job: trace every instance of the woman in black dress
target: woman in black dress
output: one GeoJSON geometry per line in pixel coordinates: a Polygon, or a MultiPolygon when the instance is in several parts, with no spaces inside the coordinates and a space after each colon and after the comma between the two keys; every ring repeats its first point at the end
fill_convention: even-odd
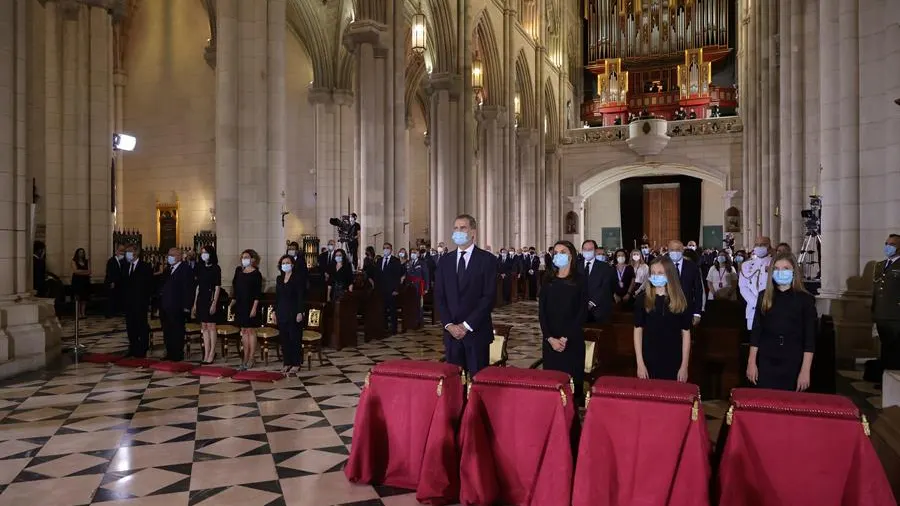
{"type": "Polygon", "coordinates": [[[197,286],[192,314],[201,322],[201,335],[203,340],[204,358],[200,363],[205,364],[210,364],[214,362],[217,336],[216,324],[218,316],[217,312],[221,288],[221,270],[214,247],[210,245],[200,248],[200,262],[195,269],[197,281],[197,286]]]}
{"type": "Polygon", "coordinates": [[[558,241],[554,246],[552,264],[548,268],[539,300],[539,318],[543,339],[542,347],[543,369],[561,371],[570,375],[574,382],[576,402],[580,405],[584,396],[583,384],[584,380],[585,344],[582,328],[587,316],[588,299],[586,285],[573,265],[576,257],[575,245],[568,241],[558,241]]]}
{"type": "Polygon", "coordinates": [[[378,268],[376,262],[376,257],[374,247],[368,245],[365,249],[365,257],[363,263],[363,270],[371,286],[374,288],[374,280],[378,272],[378,268]]]}
{"type": "Polygon", "coordinates": [[[673,262],[665,255],[653,260],[650,265],[650,275],[643,292],[635,301],[634,314],[634,344],[636,356],[638,377],[644,379],[665,379],[686,382],[688,378],[688,366],[690,354],[692,314],[688,309],[686,299],[682,290],[678,272],[673,262]]]}
{"type": "Polygon", "coordinates": [[[339,299],[348,290],[352,292],[353,288],[353,271],[347,255],[344,250],[339,248],[334,252],[334,264],[331,269],[329,280],[328,293],[327,300],[333,302],[339,299]]]}
{"type": "Polygon", "coordinates": [[[785,253],[777,256],[769,273],[766,289],[759,294],[751,334],[747,373],[747,378],[758,387],[771,389],[805,391],[810,385],[810,374],[815,348],[817,329],[817,314],[814,297],[805,290],[802,282],[803,278],[793,254],[785,253]]]}
{"type": "Polygon", "coordinates": [[[91,274],[90,263],[83,248],[78,248],[74,253],[72,260],[72,278],[71,283],[73,295],[76,301],[76,310],[80,318],[85,318],[87,303],[90,294],[91,274]]]}
{"type": "Polygon", "coordinates": [[[296,264],[292,256],[286,255],[280,259],[280,267],[281,273],[277,279],[276,284],[275,314],[281,341],[284,366],[281,372],[287,374],[297,374],[302,364],[302,334],[305,311],[306,281],[301,269],[294,270],[296,264]]]}
{"type": "Polygon", "coordinates": [[[614,286],[614,298],[617,303],[629,305],[633,300],[635,273],[634,268],[628,264],[628,255],[627,251],[623,249],[619,249],[614,253],[615,262],[614,267],[616,275],[616,283],[614,286]]]}
{"type": "Polygon", "coordinates": [[[236,269],[232,284],[233,290],[232,305],[234,309],[235,325],[240,328],[243,348],[243,359],[239,370],[246,370],[253,367],[257,341],[257,330],[261,325],[261,318],[259,309],[262,292],[263,279],[258,269],[260,258],[256,250],[249,249],[242,252],[241,257],[241,266],[236,269]]]}

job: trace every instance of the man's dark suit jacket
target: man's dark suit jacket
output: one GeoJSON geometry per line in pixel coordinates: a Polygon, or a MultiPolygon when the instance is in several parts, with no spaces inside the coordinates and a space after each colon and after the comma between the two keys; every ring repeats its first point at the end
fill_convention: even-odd
{"type": "Polygon", "coordinates": [[[703,281],[699,266],[694,262],[686,258],[682,258],[681,265],[680,279],[682,288],[688,304],[688,308],[696,315],[700,315],[702,311],[703,301],[703,281]]]}
{"type": "Polygon", "coordinates": [[[106,262],[105,283],[108,286],[114,283],[117,285],[121,282],[124,276],[125,270],[127,264],[123,261],[120,262],[114,255],[106,262]]]}
{"type": "MultiPolygon", "coordinates": [[[[493,339],[493,328],[491,313],[496,299],[497,259],[491,254],[475,246],[465,273],[463,286],[459,286],[457,274],[458,256],[456,251],[449,252],[441,258],[436,274],[434,298],[443,326],[466,323],[474,330],[462,338],[489,344],[493,339]]],[[[449,332],[444,331],[445,339],[451,338],[449,332]]]]}
{"type": "Polygon", "coordinates": [[[319,254],[317,263],[320,273],[326,273],[331,271],[334,264],[334,252],[325,251],[325,252],[319,254]],[[331,259],[329,261],[329,255],[331,255],[331,259]]]}
{"type": "Polygon", "coordinates": [[[507,256],[506,260],[501,259],[503,258],[498,259],[497,266],[497,270],[498,274],[505,274],[508,276],[516,272],[516,262],[513,257],[507,256]]]}
{"type": "Polygon", "coordinates": [[[375,285],[381,294],[387,296],[398,290],[401,283],[401,279],[405,273],[404,268],[400,261],[397,257],[392,255],[385,269],[383,258],[377,258],[375,263],[376,271],[375,285]]]}
{"type": "Polygon", "coordinates": [[[128,312],[147,312],[154,287],[153,273],[150,265],[143,261],[139,260],[134,266],[134,270],[129,274],[131,268],[131,264],[126,264],[125,277],[123,281],[125,310],[128,312]]]}
{"type": "Polygon", "coordinates": [[[535,276],[538,275],[540,267],[540,259],[535,255],[531,255],[530,258],[529,264],[525,270],[525,274],[528,275],[528,270],[532,270],[534,271],[533,275],[535,276]]]}
{"type": "Polygon", "coordinates": [[[161,292],[161,298],[160,305],[161,309],[167,312],[172,313],[191,309],[194,301],[194,274],[191,268],[185,261],[178,265],[173,274],[172,267],[169,267],[165,275],[161,292]]]}
{"type": "Polygon", "coordinates": [[[588,301],[593,302],[595,306],[590,312],[596,322],[603,323],[608,322],[612,312],[614,299],[613,296],[615,284],[615,271],[608,263],[599,261],[595,258],[591,269],[590,276],[586,273],[584,260],[581,260],[577,266],[579,274],[586,277],[588,296],[588,301]]]}

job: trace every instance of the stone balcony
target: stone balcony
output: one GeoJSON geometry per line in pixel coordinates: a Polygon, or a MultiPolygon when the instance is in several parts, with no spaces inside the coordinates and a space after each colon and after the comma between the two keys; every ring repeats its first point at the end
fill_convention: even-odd
{"type": "MultiPolygon", "coordinates": [[[[683,137],[736,134],[743,131],[742,119],[738,116],[674,121],[666,121],[666,136],[670,138],[683,137]]],[[[630,139],[629,129],[630,125],[611,126],[571,129],[566,131],[560,142],[565,145],[582,144],[592,144],[626,142],[630,139]]],[[[631,124],[638,123],[644,120],[637,120],[631,124]]]]}

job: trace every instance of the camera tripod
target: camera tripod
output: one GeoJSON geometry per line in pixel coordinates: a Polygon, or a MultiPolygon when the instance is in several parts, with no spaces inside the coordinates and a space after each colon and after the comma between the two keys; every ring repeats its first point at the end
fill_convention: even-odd
{"type": "Polygon", "coordinates": [[[814,281],[818,280],[821,269],[820,255],[821,251],[822,239],[818,233],[808,231],[805,235],[798,260],[803,270],[805,281],[814,281]]]}

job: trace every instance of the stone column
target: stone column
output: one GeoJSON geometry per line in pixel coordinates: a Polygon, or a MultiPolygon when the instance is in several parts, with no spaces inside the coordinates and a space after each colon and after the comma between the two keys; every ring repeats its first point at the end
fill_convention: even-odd
{"type": "Polygon", "coordinates": [[[89,42],[89,64],[84,65],[86,88],[83,93],[88,97],[89,107],[86,107],[85,116],[89,122],[85,145],[88,151],[89,166],[87,172],[87,181],[83,184],[87,190],[86,201],[87,219],[90,241],[89,245],[93,261],[94,276],[97,280],[103,277],[103,263],[113,250],[112,241],[113,222],[111,166],[112,160],[112,126],[109,112],[113,110],[111,85],[112,69],[110,51],[112,43],[112,28],[111,19],[107,11],[101,8],[90,8],[88,12],[89,42]]]}
{"type": "Polygon", "coordinates": [[[759,231],[758,203],[759,155],[757,138],[759,129],[758,114],[759,101],[758,86],[758,39],[757,35],[759,20],[757,13],[757,3],[754,3],[748,11],[745,23],[745,38],[747,42],[746,46],[744,87],[741,91],[742,105],[742,111],[746,111],[747,124],[744,133],[744,149],[747,153],[747,163],[745,183],[745,192],[744,219],[747,236],[751,238],[757,236],[759,231]]]}
{"type": "MultiPolygon", "coordinates": [[[[115,188],[114,186],[116,207],[115,211],[115,227],[120,229],[125,222],[124,209],[124,153],[116,150],[113,154],[115,161],[116,168],[115,175],[115,188]]],[[[113,75],[114,99],[114,132],[119,133],[124,131],[124,90],[127,80],[127,76],[123,69],[116,69],[113,75]]]]}
{"type": "MultiPolygon", "coordinates": [[[[285,232],[281,213],[286,210],[287,179],[286,172],[286,106],[285,71],[286,0],[268,0],[267,5],[267,63],[268,133],[267,137],[268,145],[267,157],[268,171],[267,213],[268,229],[267,253],[265,263],[273,270],[286,249],[285,232]]],[[[274,279],[278,274],[270,270],[267,279],[274,279]]]]}
{"type": "MultiPolygon", "coordinates": [[[[523,244],[536,244],[539,230],[537,226],[539,212],[547,196],[541,195],[538,199],[537,176],[537,165],[536,161],[537,153],[536,147],[540,135],[537,130],[523,128],[519,128],[517,133],[518,137],[517,142],[519,148],[519,166],[517,172],[520,176],[520,180],[517,193],[520,207],[520,227],[518,231],[518,241],[514,246],[518,248],[523,244]]],[[[514,240],[511,236],[508,240],[514,240]]]]}
{"type": "MultiPolygon", "coordinates": [[[[216,22],[218,38],[215,69],[216,77],[215,181],[216,187],[215,202],[217,246],[217,253],[225,273],[235,264],[240,250],[238,230],[239,211],[238,190],[238,60],[238,13],[237,0],[218,0],[216,22]]],[[[229,286],[232,278],[226,275],[223,279],[223,285],[229,286]]]]}
{"type": "Polygon", "coordinates": [[[864,267],[860,262],[860,248],[855,246],[860,244],[860,182],[859,75],[859,41],[858,32],[859,4],[858,0],[838,2],[839,36],[838,60],[840,69],[839,75],[832,75],[832,81],[839,81],[839,156],[836,161],[840,163],[838,190],[840,210],[841,245],[849,246],[835,248],[829,252],[835,257],[833,264],[840,275],[840,288],[844,289],[848,278],[858,276],[864,267]]]}
{"type": "Polygon", "coordinates": [[[756,116],[756,128],[754,134],[757,138],[758,170],[757,184],[758,192],[758,204],[757,221],[761,235],[771,235],[770,226],[770,218],[772,210],[769,206],[771,185],[770,180],[768,121],[770,117],[769,74],[768,64],[770,39],[768,17],[768,9],[772,0],[755,1],[755,9],[758,43],[756,65],[758,78],[755,84],[759,103],[756,116]]]}
{"type": "MultiPolygon", "coordinates": [[[[886,49],[885,62],[881,68],[884,75],[886,84],[885,89],[887,108],[892,108],[891,102],[900,99],[900,5],[896,2],[885,2],[885,9],[886,18],[891,21],[886,27],[884,37],[884,45],[886,49]]],[[[895,142],[887,142],[885,162],[883,166],[884,180],[883,188],[888,189],[900,188],[900,166],[897,162],[900,158],[900,143],[896,142],[900,135],[900,117],[897,113],[900,108],[900,104],[893,103],[894,113],[888,116],[886,138],[895,142]]],[[[896,193],[893,197],[886,195],[882,215],[885,219],[885,228],[900,228],[897,220],[900,215],[900,198],[896,198],[896,193]]]]}
{"type": "Polygon", "coordinates": [[[485,232],[485,238],[482,246],[491,245],[497,253],[502,245],[501,230],[503,225],[503,221],[509,219],[509,213],[501,207],[500,203],[502,195],[502,158],[503,144],[500,138],[500,131],[499,118],[503,112],[500,107],[493,105],[481,107],[478,115],[483,131],[479,148],[479,159],[484,177],[483,190],[478,193],[484,196],[484,206],[481,210],[479,219],[485,232]]]}
{"type": "Polygon", "coordinates": [[[382,34],[386,31],[384,26],[369,20],[357,20],[350,24],[345,33],[344,43],[356,55],[357,124],[358,152],[359,160],[357,177],[358,193],[354,200],[358,203],[361,229],[361,251],[367,245],[374,244],[377,250],[380,243],[391,239],[385,237],[384,138],[384,62],[382,57],[380,64],[376,58],[376,49],[380,50],[382,34]],[[383,78],[379,87],[378,78],[383,78]]]}
{"type": "MultiPolygon", "coordinates": [[[[841,223],[844,209],[841,203],[841,185],[839,156],[840,108],[840,85],[838,13],[839,0],[822,0],[819,4],[819,79],[820,92],[819,109],[820,122],[819,127],[821,171],[821,182],[823,201],[822,222],[824,235],[831,244],[839,245],[846,244],[842,236],[841,223]]],[[[837,296],[845,287],[846,279],[838,261],[838,248],[831,248],[832,253],[831,258],[822,258],[822,293],[837,296]]]]}
{"type": "Polygon", "coordinates": [[[67,252],[63,238],[63,147],[62,138],[63,116],[61,60],[62,56],[61,41],[59,35],[62,24],[57,2],[47,2],[44,7],[45,14],[44,67],[45,93],[45,113],[44,122],[45,136],[44,155],[46,162],[44,178],[45,240],[47,247],[47,269],[63,277],[71,273],[70,261],[72,257],[72,251],[67,252]]]}
{"type": "Polygon", "coordinates": [[[403,0],[394,0],[394,8],[390,11],[392,16],[392,41],[391,54],[392,68],[391,109],[386,130],[393,132],[393,162],[386,167],[392,186],[394,240],[398,243],[397,248],[410,245],[411,234],[410,225],[410,202],[408,196],[408,180],[409,176],[408,159],[408,138],[405,97],[406,85],[406,40],[409,33],[406,25],[404,4],[403,0]]]}
{"type": "Polygon", "coordinates": [[[770,234],[784,240],[780,235],[780,227],[781,217],[775,214],[775,210],[779,205],[780,199],[779,190],[782,182],[780,160],[780,132],[782,128],[781,119],[782,119],[779,92],[779,76],[781,41],[778,30],[779,24],[779,0],[769,0],[767,8],[769,49],[768,54],[768,77],[765,83],[769,96],[769,109],[770,113],[767,119],[767,127],[764,133],[768,138],[769,152],[768,156],[769,176],[766,183],[769,188],[769,197],[766,203],[766,213],[768,217],[770,234]]]}
{"type": "Polygon", "coordinates": [[[792,206],[793,189],[791,185],[791,137],[794,118],[791,114],[791,106],[793,98],[791,94],[791,59],[793,55],[791,48],[791,12],[792,8],[790,2],[778,2],[778,38],[780,46],[779,63],[779,113],[781,120],[779,127],[779,166],[784,172],[779,190],[777,203],[781,215],[779,231],[779,236],[781,240],[791,243],[794,249],[798,248],[800,244],[792,242],[795,217],[792,213],[792,206]]]}
{"type": "Polygon", "coordinates": [[[431,231],[433,244],[450,241],[453,220],[461,211],[458,205],[459,191],[458,138],[457,132],[458,120],[458,100],[461,92],[462,80],[458,75],[432,73],[428,83],[431,95],[431,108],[429,134],[431,141],[433,178],[435,186],[433,187],[435,204],[435,229],[431,231]]]}
{"type": "MultiPolygon", "coordinates": [[[[803,186],[805,157],[805,142],[804,138],[805,126],[804,67],[805,52],[804,47],[804,39],[803,4],[799,2],[781,2],[782,8],[789,7],[790,14],[789,40],[782,34],[782,54],[789,54],[790,68],[781,67],[782,74],[789,72],[790,89],[787,91],[789,112],[783,119],[790,118],[790,145],[782,144],[782,151],[790,154],[790,184],[786,185],[790,190],[789,205],[781,204],[782,213],[788,213],[782,219],[782,223],[790,223],[789,243],[797,249],[802,244],[804,227],[800,220],[800,212],[805,206],[806,197],[803,186]]],[[[782,130],[787,130],[786,125],[782,125],[782,130]]],[[[786,170],[783,164],[781,170],[786,170]]]]}
{"type": "Polygon", "coordinates": [[[59,355],[61,331],[50,300],[34,298],[32,294],[31,271],[31,179],[26,158],[27,70],[27,63],[30,51],[27,42],[28,19],[26,15],[27,0],[13,0],[0,3],[0,161],[0,187],[4,188],[0,201],[0,296],[0,377],[5,378],[19,373],[44,367],[59,355]]]}
{"type": "MultiPolygon", "coordinates": [[[[534,88],[535,92],[536,126],[536,132],[534,161],[535,165],[534,171],[535,177],[535,201],[531,204],[537,207],[534,220],[529,228],[531,232],[529,240],[522,236],[518,242],[532,244],[545,238],[547,234],[546,219],[546,203],[548,198],[546,184],[545,162],[546,156],[546,143],[545,120],[547,109],[545,90],[546,73],[545,68],[546,49],[543,43],[545,38],[541,37],[536,46],[535,55],[535,70],[536,78],[534,88]]],[[[540,18],[540,33],[543,33],[545,26],[542,15],[540,18]]],[[[539,12],[544,13],[543,1],[539,0],[539,12]]]]}
{"type": "Polygon", "coordinates": [[[516,21],[516,0],[506,0],[505,5],[503,23],[503,51],[506,70],[504,92],[506,112],[505,147],[501,181],[503,187],[500,205],[508,219],[503,221],[500,233],[503,240],[510,242],[517,240],[521,241],[522,214],[524,210],[520,205],[520,199],[514,195],[514,189],[518,188],[518,150],[516,145],[517,133],[514,101],[516,89],[516,75],[515,71],[516,51],[515,33],[517,28],[516,21]]]}
{"type": "MultiPolygon", "coordinates": [[[[544,237],[544,244],[533,244],[529,243],[528,246],[535,246],[539,251],[550,244],[555,243],[561,236],[560,231],[561,215],[560,217],[561,169],[561,162],[562,158],[558,147],[554,146],[552,150],[546,153],[546,161],[545,165],[547,186],[546,191],[547,206],[546,227],[546,231],[544,237]]],[[[576,247],[580,248],[580,244],[576,247]]]]}
{"type": "Polygon", "coordinates": [[[315,114],[315,143],[313,147],[315,163],[316,207],[316,230],[320,241],[335,238],[333,232],[334,228],[329,222],[329,218],[342,216],[342,203],[337,193],[338,184],[333,147],[340,140],[335,138],[334,118],[338,113],[334,104],[334,100],[330,90],[325,88],[313,88],[308,91],[308,102],[314,106],[315,114]]]}

